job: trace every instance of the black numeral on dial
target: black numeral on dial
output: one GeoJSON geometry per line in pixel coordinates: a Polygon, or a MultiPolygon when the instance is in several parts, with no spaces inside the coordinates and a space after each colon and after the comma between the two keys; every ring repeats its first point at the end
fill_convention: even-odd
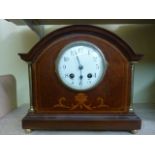
{"type": "Polygon", "coordinates": [[[99,69],[100,68],[98,64],[96,64],[96,69],[99,69]]]}
{"type": "Polygon", "coordinates": [[[69,74],[65,74],[65,78],[68,78],[69,76],[69,74]]]}
{"type": "Polygon", "coordinates": [[[69,60],[69,58],[68,57],[64,57],[64,62],[70,61],[69,60]]]}
{"type": "Polygon", "coordinates": [[[66,65],[63,65],[62,69],[63,67],[64,71],[66,69],[66,65]]]}

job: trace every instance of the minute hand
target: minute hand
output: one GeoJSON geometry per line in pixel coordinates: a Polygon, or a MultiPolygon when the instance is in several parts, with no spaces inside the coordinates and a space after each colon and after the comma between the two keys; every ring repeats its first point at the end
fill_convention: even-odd
{"type": "Polygon", "coordinates": [[[80,85],[82,85],[82,78],[83,80],[82,72],[83,66],[81,65],[79,57],[76,55],[76,58],[78,62],[79,66],[78,68],[80,72],[80,78],[79,76],[80,80],[80,85]]]}
{"type": "Polygon", "coordinates": [[[81,64],[78,56],[76,54],[76,58],[80,67],[81,64]]]}
{"type": "Polygon", "coordinates": [[[76,56],[76,58],[78,62],[79,66],[79,70],[82,70],[83,68],[83,67],[80,62],[80,60],[78,56],[76,56]]]}

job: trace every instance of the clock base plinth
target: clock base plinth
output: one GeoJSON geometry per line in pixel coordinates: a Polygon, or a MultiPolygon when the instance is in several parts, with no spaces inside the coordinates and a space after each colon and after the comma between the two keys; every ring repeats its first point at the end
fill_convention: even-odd
{"type": "Polygon", "coordinates": [[[24,117],[22,121],[22,125],[23,129],[45,130],[76,130],[74,131],[83,130],[89,130],[89,131],[93,130],[97,130],[122,131],[130,131],[137,130],[141,128],[141,121],[139,117],[134,113],[122,114],[96,114],[79,114],[81,115],[75,114],[58,114],[38,114],[30,112],[24,117]]]}

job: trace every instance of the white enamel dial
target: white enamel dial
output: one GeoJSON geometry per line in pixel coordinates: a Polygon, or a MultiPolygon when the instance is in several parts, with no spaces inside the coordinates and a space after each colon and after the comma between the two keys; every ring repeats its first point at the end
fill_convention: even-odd
{"type": "Polygon", "coordinates": [[[87,90],[92,88],[96,86],[102,79],[106,71],[107,66],[107,62],[103,54],[99,48],[93,44],[89,42],[83,41],[77,41],[69,44],[63,48],[60,52],[56,61],[56,70],[59,77],[62,82],[67,86],[72,89],[80,91],[87,90]]]}

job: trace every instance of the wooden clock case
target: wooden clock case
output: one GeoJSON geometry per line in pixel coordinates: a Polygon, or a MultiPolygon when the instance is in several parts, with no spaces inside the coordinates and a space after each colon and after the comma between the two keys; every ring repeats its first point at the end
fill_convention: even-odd
{"type": "Polygon", "coordinates": [[[98,27],[86,25],[74,25],[59,29],[51,33],[38,42],[27,54],[20,54],[21,58],[29,64],[30,88],[31,102],[29,111],[22,121],[22,127],[25,129],[38,129],[61,130],[136,130],[141,128],[141,119],[133,112],[132,103],[132,92],[133,70],[134,63],[141,59],[142,55],[133,53],[133,51],[124,41],[114,34],[108,31],[98,27]],[[94,88],[90,90],[81,92],[70,89],[63,85],[59,79],[55,71],[55,61],[59,53],[64,46],[74,41],[79,41],[79,40],[91,42],[101,49],[108,63],[108,67],[105,75],[102,81],[94,88]]]}

